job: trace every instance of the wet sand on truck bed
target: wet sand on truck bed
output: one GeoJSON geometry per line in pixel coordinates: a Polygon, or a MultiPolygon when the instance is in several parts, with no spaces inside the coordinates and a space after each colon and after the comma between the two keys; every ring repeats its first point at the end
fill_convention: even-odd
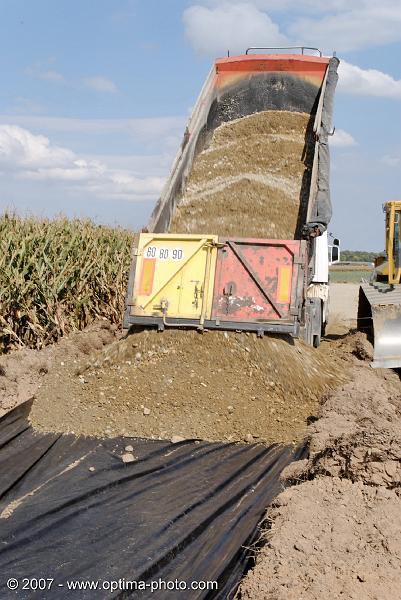
{"type": "Polygon", "coordinates": [[[284,111],[265,111],[222,124],[216,129],[208,146],[196,157],[182,198],[179,202],[169,231],[180,233],[203,233],[242,237],[295,239],[300,205],[304,214],[309,194],[310,179],[314,150],[314,141],[309,114],[284,111]]]}

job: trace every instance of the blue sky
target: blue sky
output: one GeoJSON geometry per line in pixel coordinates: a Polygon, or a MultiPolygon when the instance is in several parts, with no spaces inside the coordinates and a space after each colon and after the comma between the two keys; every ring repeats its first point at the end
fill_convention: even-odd
{"type": "Polygon", "coordinates": [[[3,77],[0,92],[0,178],[2,190],[0,208],[13,207],[23,213],[51,216],[61,212],[68,215],[90,216],[99,222],[120,224],[136,229],[144,225],[159,194],[182,135],[188,117],[214,57],[242,51],[246,46],[302,43],[321,47],[326,54],[335,50],[341,60],[340,79],[335,106],[335,124],[337,131],[332,144],[332,199],[335,213],[330,229],[342,239],[343,248],[381,250],[384,244],[381,205],[386,199],[401,198],[401,7],[399,0],[349,0],[251,0],[247,1],[205,0],[67,0],[0,0],[0,66],[3,77]]]}

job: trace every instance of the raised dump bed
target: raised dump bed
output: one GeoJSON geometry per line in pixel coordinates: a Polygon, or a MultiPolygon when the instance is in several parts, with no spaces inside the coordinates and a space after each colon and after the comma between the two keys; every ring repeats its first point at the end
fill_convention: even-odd
{"type": "Polygon", "coordinates": [[[328,292],[328,246],[326,228],[331,217],[328,136],[331,131],[332,104],[337,77],[338,59],[299,54],[247,54],[216,60],[197,101],[162,195],[153,212],[147,230],[153,234],[172,234],[172,244],[183,248],[194,243],[185,236],[192,235],[201,243],[206,242],[196,259],[181,264],[171,256],[142,257],[146,244],[143,237],[135,242],[124,322],[126,328],[136,324],[213,327],[302,335],[311,343],[317,344],[327,316],[328,292]],[[157,274],[150,298],[144,299],[140,282],[153,273],[153,267],[157,274]],[[184,286],[176,285],[173,299],[171,284],[181,277],[189,281],[184,286]],[[199,256],[203,256],[204,274],[199,275],[199,256]],[[142,273],[142,262],[147,259],[154,261],[146,263],[146,277],[142,273]],[[206,250],[211,243],[215,251],[206,250]]]}

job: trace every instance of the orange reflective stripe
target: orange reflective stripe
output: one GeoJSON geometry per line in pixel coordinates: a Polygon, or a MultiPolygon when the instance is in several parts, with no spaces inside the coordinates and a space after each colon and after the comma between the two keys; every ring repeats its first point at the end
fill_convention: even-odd
{"type": "Polygon", "coordinates": [[[140,284],[139,295],[150,295],[152,291],[155,271],[156,261],[154,258],[150,259],[144,258],[142,264],[142,270],[140,284]]]}
{"type": "Polygon", "coordinates": [[[292,266],[283,266],[279,267],[278,274],[277,295],[276,299],[278,303],[289,303],[291,295],[291,284],[292,270],[292,266]]]}

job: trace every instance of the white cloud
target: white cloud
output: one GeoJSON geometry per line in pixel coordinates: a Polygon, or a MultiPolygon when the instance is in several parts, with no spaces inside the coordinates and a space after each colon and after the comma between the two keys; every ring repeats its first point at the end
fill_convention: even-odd
{"type": "Polygon", "coordinates": [[[159,152],[161,153],[148,155],[132,154],[125,155],[119,154],[86,154],[82,157],[89,161],[99,161],[106,165],[110,170],[124,171],[128,171],[136,177],[142,177],[145,173],[146,176],[165,177],[171,166],[173,158],[172,154],[168,152],[159,152]]]}
{"type": "Polygon", "coordinates": [[[73,160],[74,154],[69,150],[55,146],[51,146],[47,137],[40,135],[33,135],[28,131],[17,126],[9,125],[0,125],[0,167],[12,167],[16,169],[21,169],[42,167],[47,168],[61,166],[73,160]]]}
{"type": "MultiPolygon", "coordinates": [[[[248,0],[249,3],[260,9],[273,12],[283,12],[294,8],[298,14],[301,11],[310,12],[314,14],[319,13],[325,13],[336,9],[336,11],[345,9],[349,7],[349,0],[325,0],[323,3],[322,0],[248,0]]],[[[365,0],[353,0],[353,7],[362,7],[366,4],[365,0]]],[[[218,5],[222,3],[222,0],[206,0],[205,4],[212,5],[218,5]]]]}
{"type": "Polygon", "coordinates": [[[42,135],[35,135],[27,130],[15,125],[0,125],[0,175],[21,180],[40,181],[52,181],[57,183],[62,187],[67,185],[70,189],[75,187],[76,191],[85,191],[93,194],[98,197],[132,200],[156,200],[160,193],[164,183],[164,178],[159,176],[137,176],[127,169],[111,168],[102,161],[78,156],[69,149],[52,144],[48,138],[42,135]]]}
{"type": "Polygon", "coordinates": [[[61,83],[65,82],[65,80],[64,76],[60,73],[56,71],[52,70],[48,70],[37,74],[38,77],[42,79],[51,81],[59,83],[61,83]]]}
{"type": "Polygon", "coordinates": [[[329,137],[329,142],[332,147],[351,147],[357,145],[356,141],[351,134],[341,129],[336,129],[333,136],[329,137]]]}
{"type": "Polygon", "coordinates": [[[360,0],[347,3],[331,3],[333,12],[317,18],[307,17],[301,17],[295,18],[288,28],[288,33],[293,39],[304,40],[308,39],[312,44],[328,50],[336,49],[339,53],[401,41],[401,4],[399,0],[360,0]]]}
{"type": "MultiPolygon", "coordinates": [[[[73,82],[69,81],[58,71],[52,68],[48,68],[48,64],[43,65],[42,63],[38,62],[25,69],[25,73],[34,78],[61,84],[73,84],[73,82]]],[[[118,92],[118,87],[112,80],[99,75],[85,78],[82,79],[82,84],[88,88],[100,93],[114,93],[118,92]]],[[[51,60],[47,62],[54,62],[51,60]]]]}
{"type": "Polygon", "coordinates": [[[381,162],[385,165],[389,167],[397,167],[401,165],[401,157],[394,156],[388,155],[386,155],[381,158],[381,162]]]}
{"type": "Polygon", "coordinates": [[[188,119],[184,116],[123,119],[87,119],[56,117],[23,115],[0,115],[0,122],[10,124],[17,124],[23,127],[31,128],[47,132],[63,132],[68,133],[72,132],[92,134],[110,134],[114,133],[119,134],[126,133],[140,140],[158,139],[173,135],[182,135],[185,125],[188,119]]]}
{"type": "Polygon", "coordinates": [[[94,77],[87,78],[83,80],[85,86],[98,92],[113,93],[117,93],[118,89],[115,83],[111,80],[101,76],[96,76],[94,77]]]}
{"type": "Polygon", "coordinates": [[[242,51],[244,47],[252,45],[268,46],[306,44],[319,47],[325,52],[330,52],[334,49],[339,53],[401,41],[401,0],[351,0],[328,0],[324,2],[320,0],[235,0],[231,2],[224,0],[203,0],[184,11],[184,20],[188,38],[196,51],[208,55],[221,54],[229,47],[235,51],[242,51]],[[277,24],[271,20],[270,14],[285,15],[285,28],[280,32],[277,24]]]}
{"type": "Polygon", "coordinates": [[[36,63],[32,66],[27,68],[25,72],[32,77],[38,79],[45,80],[56,83],[65,83],[65,79],[63,75],[59,72],[53,69],[49,69],[41,65],[41,63],[36,63]]]}
{"type": "Polygon", "coordinates": [[[11,109],[14,112],[22,114],[42,113],[44,110],[44,106],[36,101],[29,98],[19,96],[15,98],[14,104],[11,109]]]}
{"type": "Polygon", "coordinates": [[[194,5],[185,10],[183,15],[186,37],[197,52],[203,55],[212,56],[225,55],[228,49],[232,52],[244,52],[248,46],[273,46],[282,45],[287,43],[286,37],[280,32],[279,28],[266,13],[262,12],[255,6],[248,2],[231,3],[224,1],[213,7],[194,5]]]}
{"type": "Polygon", "coordinates": [[[345,61],[341,61],[339,68],[339,90],[351,94],[390,98],[397,99],[401,99],[401,80],[396,80],[391,76],[378,70],[372,69],[362,69],[345,61]]]}

